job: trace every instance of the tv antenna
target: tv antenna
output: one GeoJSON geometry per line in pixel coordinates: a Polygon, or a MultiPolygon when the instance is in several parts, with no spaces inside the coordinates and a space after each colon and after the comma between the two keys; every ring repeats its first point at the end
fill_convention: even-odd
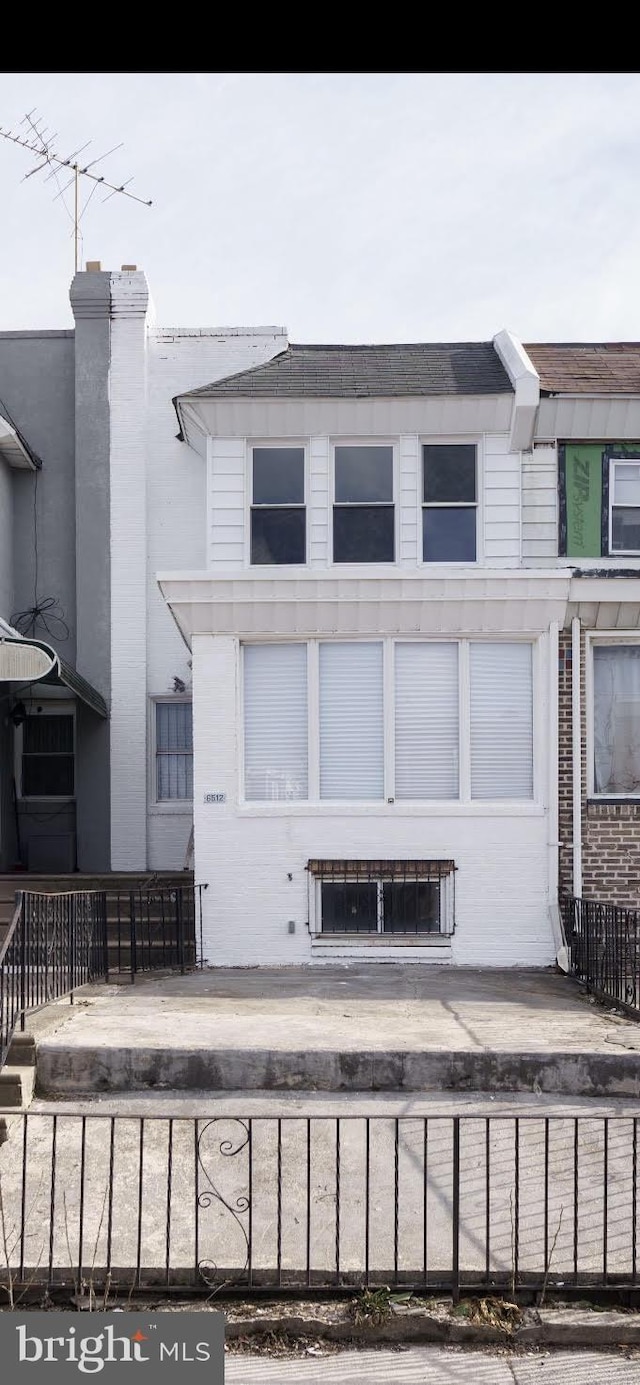
{"type": "Polygon", "coordinates": [[[28,151],[38,160],[38,164],[24,175],[23,181],[48,168],[46,182],[50,177],[55,180],[58,191],[54,200],[61,199],[73,222],[74,250],[74,268],[77,273],[79,266],[79,242],[81,238],[80,223],[95,192],[100,188],[108,190],[108,195],[102,200],[106,202],[113,195],[120,194],[145,206],[151,206],[153,201],[140,198],[128,190],[132,177],[120,185],[109,182],[104,176],[95,172],[96,166],[124,145],[120,144],[105,153],[85,163],[78,158],[91,145],[89,140],[65,158],[55,153],[54,144],[57,134],[49,132],[33,108],[18,124],[26,129],[18,133],[0,126],[0,136],[28,151]],[[88,179],[93,185],[82,207],[80,207],[80,179],[88,179]],[[71,214],[63,196],[73,184],[74,191],[74,210],[71,214]],[[60,187],[60,177],[66,171],[72,175],[64,187],[60,187]]]}

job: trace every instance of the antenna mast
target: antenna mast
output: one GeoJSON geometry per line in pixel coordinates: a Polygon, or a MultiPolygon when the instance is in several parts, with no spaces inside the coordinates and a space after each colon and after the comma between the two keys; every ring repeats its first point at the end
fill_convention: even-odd
{"type": "Polygon", "coordinates": [[[25,115],[19,125],[27,127],[21,134],[0,126],[0,137],[25,149],[38,160],[37,166],[24,175],[23,181],[44,169],[48,169],[47,178],[54,178],[58,187],[56,198],[64,198],[64,194],[73,183],[74,189],[73,233],[74,237],[74,270],[78,272],[79,258],[80,223],[91,199],[98,187],[108,190],[106,201],[115,194],[120,194],[145,206],[152,206],[152,201],[141,198],[127,190],[132,178],[119,185],[110,182],[94,171],[97,165],[123,145],[121,144],[84,164],[79,162],[79,155],[87,149],[91,141],[87,142],[65,158],[58,155],[52,146],[57,134],[48,132],[40,117],[36,116],[35,109],[25,115]],[[87,178],[93,185],[81,210],[79,187],[81,178],[87,178]],[[60,187],[59,176],[63,170],[73,174],[64,187],[60,187]]]}

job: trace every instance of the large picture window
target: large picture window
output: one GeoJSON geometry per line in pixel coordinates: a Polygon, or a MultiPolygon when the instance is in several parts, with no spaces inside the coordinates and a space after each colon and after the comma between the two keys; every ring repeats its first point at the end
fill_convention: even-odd
{"type": "Polygon", "coordinates": [[[472,444],[427,444],[422,447],[423,471],[423,561],[428,562],[475,562],[477,554],[477,469],[476,446],[472,444]]]}
{"type": "Polygon", "coordinates": [[[640,644],[594,644],[592,648],[593,664],[593,787],[596,795],[619,797],[640,797],[640,644]]]}
{"type": "Polygon", "coordinates": [[[394,561],[393,450],[392,446],[354,445],[350,446],[336,446],[333,521],[333,560],[337,563],[385,563],[394,561]]]}
{"type": "Polygon", "coordinates": [[[533,796],[533,645],[526,641],[385,641],[320,641],[244,646],[244,788],[246,800],[395,801],[532,800],[533,796]]]}
{"type": "Polygon", "coordinates": [[[304,447],[254,447],[252,452],[251,559],[251,564],[272,565],[304,564],[306,560],[306,531],[304,447]]]}

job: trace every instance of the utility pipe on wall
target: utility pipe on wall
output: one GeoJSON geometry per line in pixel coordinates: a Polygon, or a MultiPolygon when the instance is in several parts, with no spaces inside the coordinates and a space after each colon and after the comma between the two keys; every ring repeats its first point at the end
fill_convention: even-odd
{"type": "Polygon", "coordinates": [[[572,620],[572,843],[572,859],[573,895],[577,898],[582,898],[582,763],[581,759],[582,741],[581,696],[581,625],[579,616],[574,616],[572,620]]]}

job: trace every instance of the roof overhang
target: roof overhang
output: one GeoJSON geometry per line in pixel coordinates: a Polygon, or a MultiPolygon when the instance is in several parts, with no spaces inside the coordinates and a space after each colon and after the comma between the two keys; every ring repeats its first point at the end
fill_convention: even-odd
{"type": "Polygon", "coordinates": [[[41,464],[40,460],[26,442],[19,430],[0,413],[0,455],[10,467],[21,469],[35,470],[40,468],[41,464]]]}
{"type": "Polygon", "coordinates": [[[436,575],[370,576],[364,572],[347,576],[300,571],[294,575],[260,576],[241,571],[213,577],[209,572],[158,574],[159,587],[188,646],[199,635],[231,636],[236,638],[378,636],[383,629],[387,634],[412,637],[439,634],[522,633],[541,634],[554,622],[564,625],[570,578],[566,570],[523,571],[469,569],[436,575]]]}
{"type": "Polygon", "coordinates": [[[108,718],[108,708],[102,696],[72,666],[62,659],[52,647],[42,642],[25,638],[15,631],[10,634],[3,634],[4,629],[12,630],[1,621],[0,628],[0,682],[27,684],[36,683],[65,686],[101,717],[108,718]]]}

